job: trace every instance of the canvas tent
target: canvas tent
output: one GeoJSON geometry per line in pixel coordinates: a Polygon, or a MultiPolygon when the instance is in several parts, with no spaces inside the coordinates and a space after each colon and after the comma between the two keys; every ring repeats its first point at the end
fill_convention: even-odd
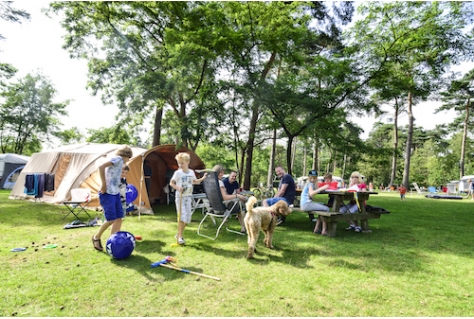
{"type": "MultiPolygon", "coordinates": [[[[23,193],[25,176],[34,173],[44,173],[55,174],[55,191],[45,193],[42,201],[57,204],[70,198],[70,189],[79,187],[92,189],[92,200],[89,207],[99,207],[98,194],[101,183],[98,171],[98,167],[114,155],[116,151],[121,145],[111,144],[98,144],[88,143],[77,145],[67,146],[54,150],[34,154],[23,170],[16,185],[10,194],[10,198],[15,199],[31,198],[23,193]]],[[[192,151],[186,148],[175,149],[175,145],[160,145],[150,149],[136,148],[132,147],[133,156],[128,163],[130,170],[127,176],[127,182],[136,186],[139,194],[134,203],[142,209],[151,209],[150,201],[159,200],[163,203],[167,198],[163,188],[167,183],[167,175],[177,169],[176,162],[174,158],[178,152],[188,152],[191,156],[190,168],[201,169],[205,167],[200,158],[192,151]],[[143,175],[143,163],[146,158],[152,169],[150,196],[148,196],[143,175]]]]}
{"type": "Polygon", "coordinates": [[[16,154],[6,153],[8,154],[0,154],[0,189],[12,189],[21,170],[26,164],[30,158],[29,156],[18,155],[16,154]]]}

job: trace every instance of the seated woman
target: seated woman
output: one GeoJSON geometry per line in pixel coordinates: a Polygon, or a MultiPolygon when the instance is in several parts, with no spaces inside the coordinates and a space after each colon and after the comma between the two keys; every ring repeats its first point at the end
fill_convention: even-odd
{"type": "MultiPolygon", "coordinates": [[[[362,181],[361,176],[359,172],[356,171],[351,174],[350,181],[347,191],[351,192],[367,191],[367,185],[362,181]]],[[[344,205],[340,207],[340,213],[344,213],[348,212],[353,214],[359,211],[358,202],[357,204],[356,200],[351,200],[348,205],[344,205]]],[[[358,224],[357,220],[350,220],[350,226],[345,229],[348,230],[353,230],[356,232],[362,232],[361,228],[358,224]]],[[[359,203],[361,205],[365,205],[365,203],[359,203]]]]}
{"type": "MultiPolygon", "coordinates": [[[[241,233],[246,233],[244,222],[245,213],[244,209],[245,205],[242,205],[249,199],[245,196],[240,194],[228,194],[223,181],[222,180],[225,172],[224,168],[220,165],[215,165],[212,170],[215,171],[218,176],[219,184],[219,188],[220,188],[223,200],[226,201],[233,200],[237,198],[241,201],[240,205],[235,205],[231,213],[238,213],[237,217],[241,225],[241,233]]],[[[228,206],[229,208],[235,204],[229,202],[228,206]]]]}
{"type": "MultiPolygon", "coordinates": [[[[313,201],[312,197],[320,192],[329,188],[329,184],[326,184],[320,187],[316,188],[315,183],[317,182],[317,178],[318,174],[315,170],[311,170],[308,174],[309,180],[302,191],[301,196],[300,204],[303,211],[329,211],[329,209],[325,204],[319,203],[313,201]]],[[[313,232],[327,236],[327,223],[323,222],[322,232],[318,230],[319,224],[319,219],[313,232]]],[[[314,214],[309,214],[311,221],[314,217],[314,214]]]]}

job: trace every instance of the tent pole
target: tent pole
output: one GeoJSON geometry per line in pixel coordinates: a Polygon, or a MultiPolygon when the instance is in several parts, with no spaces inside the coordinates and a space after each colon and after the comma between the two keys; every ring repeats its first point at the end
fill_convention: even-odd
{"type": "Polygon", "coordinates": [[[142,206],[142,185],[144,181],[144,172],[143,168],[144,162],[144,158],[145,158],[143,154],[142,155],[141,172],[140,177],[139,194],[139,202],[138,217],[139,221],[141,216],[141,215],[140,211],[142,206]]]}

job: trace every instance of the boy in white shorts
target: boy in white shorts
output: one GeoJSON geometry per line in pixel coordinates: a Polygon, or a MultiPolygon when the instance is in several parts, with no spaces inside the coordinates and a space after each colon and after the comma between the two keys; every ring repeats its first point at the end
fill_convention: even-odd
{"type": "Polygon", "coordinates": [[[192,203],[193,185],[201,183],[206,177],[206,173],[201,179],[197,179],[193,170],[189,169],[190,155],[187,153],[178,153],[175,158],[179,168],[173,175],[170,182],[170,186],[176,190],[176,199],[175,201],[177,213],[179,217],[178,226],[178,234],[176,235],[177,243],[181,245],[186,243],[183,237],[184,228],[191,222],[192,212],[192,203]]]}

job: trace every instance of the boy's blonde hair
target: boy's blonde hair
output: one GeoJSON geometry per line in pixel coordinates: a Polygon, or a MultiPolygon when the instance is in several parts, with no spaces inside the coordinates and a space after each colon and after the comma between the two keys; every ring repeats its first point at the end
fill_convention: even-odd
{"type": "Polygon", "coordinates": [[[122,168],[122,170],[129,171],[130,169],[128,165],[124,165],[122,168]]]}
{"type": "Polygon", "coordinates": [[[122,156],[132,158],[133,156],[133,152],[130,146],[126,145],[122,145],[116,152],[117,157],[118,156],[122,156]]]}
{"type": "Polygon", "coordinates": [[[179,161],[190,162],[190,155],[188,153],[182,152],[180,153],[178,153],[175,157],[176,160],[179,161]]]}

